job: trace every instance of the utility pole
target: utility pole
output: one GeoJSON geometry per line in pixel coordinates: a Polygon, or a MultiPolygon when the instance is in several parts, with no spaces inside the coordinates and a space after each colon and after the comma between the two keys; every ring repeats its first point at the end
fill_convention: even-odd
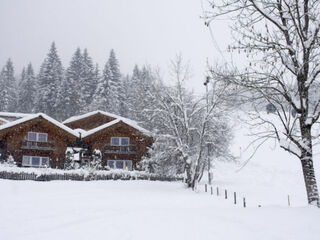
{"type": "MultiPolygon", "coordinates": [[[[207,156],[208,172],[208,184],[211,185],[212,183],[212,175],[210,169],[211,171],[211,166],[209,154],[210,152],[210,146],[207,142],[207,156]]],[[[209,111],[209,107],[208,103],[209,105],[208,94],[208,86],[210,79],[210,78],[208,75],[205,80],[204,85],[206,88],[206,105],[207,115],[209,111]]]]}

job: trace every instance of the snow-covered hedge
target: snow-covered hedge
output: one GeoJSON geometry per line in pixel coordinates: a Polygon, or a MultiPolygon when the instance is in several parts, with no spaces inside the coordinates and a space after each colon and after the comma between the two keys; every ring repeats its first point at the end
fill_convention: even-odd
{"type": "Polygon", "coordinates": [[[80,181],[101,180],[140,180],[163,181],[181,181],[184,179],[180,176],[162,176],[141,171],[114,170],[98,170],[94,171],[85,169],[67,170],[56,169],[48,168],[22,168],[13,166],[4,165],[0,165],[0,178],[4,179],[23,180],[49,181],[54,180],[76,180],[80,181]]]}

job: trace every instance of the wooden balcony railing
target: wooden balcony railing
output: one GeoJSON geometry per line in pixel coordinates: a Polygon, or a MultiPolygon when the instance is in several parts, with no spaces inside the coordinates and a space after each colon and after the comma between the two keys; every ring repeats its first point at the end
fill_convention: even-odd
{"type": "Polygon", "coordinates": [[[120,154],[136,154],[136,145],[122,146],[105,145],[105,153],[120,154]]]}
{"type": "Polygon", "coordinates": [[[37,142],[33,141],[23,140],[21,143],[21,149],[41,150],[53,151],[55,147],[55,142],[51,141],[45,142],[37,142]]]}

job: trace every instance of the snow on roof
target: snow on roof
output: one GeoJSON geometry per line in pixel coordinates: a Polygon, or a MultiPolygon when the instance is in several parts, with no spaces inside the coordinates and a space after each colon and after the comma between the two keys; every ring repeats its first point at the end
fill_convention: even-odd
{"type": "Polygon", "coordinates": [[[139,126],[138,125],[135,121],[128,119],[120,117],[117,117],[119,118],[114,120],[110,122],[109,122],[91,130],[87,131],[82,137],[84,138],[95,133],[107,128],[116,124],[120,122],[123,122],[128,125],[134,128],[145,135],[150,136],[152,136],[152,133],[149,131],[139,126]]]}
{"type": "Polygon", "coordinates": [[[32,115],[34,114],[19,113],[7,112],[0,112],[0,116],[5,117],[12,117],[21,118],[32,115]]]}
{"type": "Polygon", "coordinates": [[[5,123],[9,122],[9,121],[5,119],[0,117],[0,122],[4,122],[5,123]]]}
{"type": "Polygon", "coordinates": [[[14,119],[11,118],[21,118],[26,117],[32,115],[32,114],[25,113],[21,113],[5,112],[0,112],[0,116],[1,120],[6,120],[7,122],[14,121],[16,120],[14,119]]]}
{"type": "Polygon", "coordinates": [[[76,132],[63,124],[52,118],[43,113],[39,113],[35,114],[26,114],[28,115],[24,117],[14,121],[6,123],[0,126],[0,130],[6,129],[17,125],[25,122],[36,118],[41,117],[45,119],[55,125],[67,132],[77,137],[79,137],[78,136],[77,132],[76,132]]]}
{"type": "Polygon", "coordinates": [[[71,117],[65,120],[63,123],[64,124],[76,121],[81,119],[86,118],[99,113],[106,116],[114,118],[120,118],[120,116],[107,112],[99,110],[95,111],[93,111],[88,113],[76,116],[71,117]]]}

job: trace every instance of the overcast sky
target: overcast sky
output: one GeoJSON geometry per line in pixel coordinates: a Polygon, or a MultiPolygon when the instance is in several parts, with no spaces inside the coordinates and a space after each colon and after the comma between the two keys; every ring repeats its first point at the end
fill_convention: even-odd
{"type": "MultiPolygon", "coordinates": [[[[13,60],[16,69],[19,73],[24,66],[31,62],[37,70],[48,52],[51,42],[55,41],[64,66],[67,67],[72,55],[77,47],[87,48],[91,56],[102,68],[108,57],[111,48],[115,49],[120,65],[123,74],[131,73],[134,63],[141,65],[147,63],[151,65],[160,67],[163,73],[166,73],[170,59],[174,58],[176,54],[182,53],[184,59],[189,60],[193,70],[192,86],[198,91],[203,88],[202,83],[205,73],[207,57],[211,61],[222,61],[221,56],[213,45],[209,32],[200,16],[203,15],[200,0],[0,0],[0,66],[3,66],[9,57],[13,60]]],[[[215,38],[222,50],[226,48],[226,45],[229,41],[229,31],[226,24],[221,22],[211,25],[215,38]]]]}

